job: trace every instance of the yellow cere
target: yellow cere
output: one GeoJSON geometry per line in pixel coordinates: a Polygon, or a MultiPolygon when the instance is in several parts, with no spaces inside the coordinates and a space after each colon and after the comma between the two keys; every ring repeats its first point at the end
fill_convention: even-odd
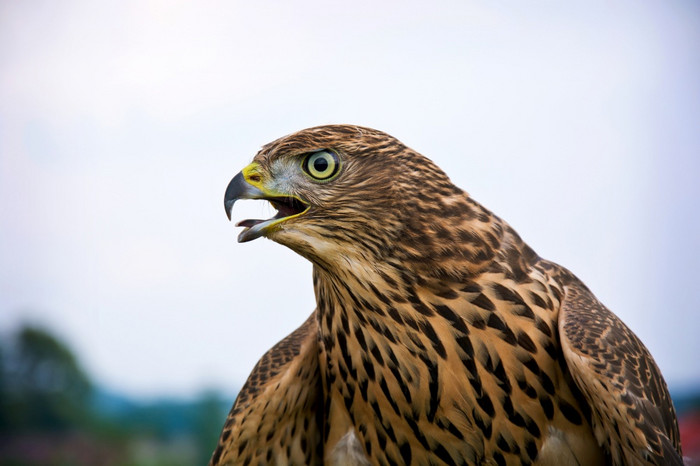
{"type": "Polygon", "coordinates": [[[242,169],[242,173],[246,182],[263,191],[265,191],[262,181],[262,176],[260,173],[260,165],[256,162],[254,162],[242,169]]]}

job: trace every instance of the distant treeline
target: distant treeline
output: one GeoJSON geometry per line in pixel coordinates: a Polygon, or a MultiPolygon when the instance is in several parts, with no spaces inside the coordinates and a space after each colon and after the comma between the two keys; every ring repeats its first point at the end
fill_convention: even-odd
{"type": "Polygon", "coordinates": [[[206,464],[215,445],[223,422],[233,400],[209,391],[193,401],[166,400],[151,402],[140,402],[97,388],[82,368],[78,359],[66,345],[46,330],[32,326],[24,326],[11,335],[3,335],[0,339],[0,466],[49,465],[183,465],[206,464]]]}

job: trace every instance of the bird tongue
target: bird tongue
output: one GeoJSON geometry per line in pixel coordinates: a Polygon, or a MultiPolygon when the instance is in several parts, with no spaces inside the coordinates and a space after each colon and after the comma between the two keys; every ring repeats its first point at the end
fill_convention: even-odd
{"type": "Polygon", "coordinates": [[[265,222],[265,220],[255,219],[246,219],[238,222],[235,226],[240,227],[245,227],[250,228],[258,224],[265,222]]]}

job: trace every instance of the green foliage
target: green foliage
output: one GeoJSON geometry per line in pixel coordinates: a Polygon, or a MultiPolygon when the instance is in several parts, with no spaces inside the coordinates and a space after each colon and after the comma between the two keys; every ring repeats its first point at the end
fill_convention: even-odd
{"type": "Polygon", "coordinates": [[[27,431],[45,430],[50,431],[64,431],[84,421],[87,415],[84,401],[91,391],[90,382],[70,350],[61,342],[44,330],[35,327],[24,326],[5,348],[0,380],[2,384],[3,415],[0,430],[27,431]]]}
{"type": "Polygon", "coordinates": [[[71,350],[47,331],[34,326],[25,326],[8,338],[0,338],[0,466],[59,465],[86,465],[90,464],[144,466],[180,466],[207,463],[232,400],[225,400],[212,391],[193,401],[161,401],[142,403],[98,389],[93,385],[71,350]]]}

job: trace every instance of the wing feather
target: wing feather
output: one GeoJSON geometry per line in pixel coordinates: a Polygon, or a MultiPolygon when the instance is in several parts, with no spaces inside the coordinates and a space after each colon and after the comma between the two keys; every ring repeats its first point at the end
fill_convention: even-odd
{"type": "Polygon", "coordinates": [[[320,398],[322,391],[318,362],[317,326],[314,312],[303,325],[273,347],[259,360],[239,394],[226,421],[217,447],[208,465],[215,466],[247,464],[315,464],[321,461],[322,441],[322,414],[323,405],[320,398]]]}
{"type": "Polygon", "coordinates": [[[559,330],[563,355],[572,377],[591,409],[592,423],[597,440],[609,453],[614,464],[646,464],[683,465],[679,434],[674,408],[665,382],[656,364],[646,348],[633,332],[616,316],[606,308],[581,284],[575,282],[567,286],[559,317],[559,330]]]}

